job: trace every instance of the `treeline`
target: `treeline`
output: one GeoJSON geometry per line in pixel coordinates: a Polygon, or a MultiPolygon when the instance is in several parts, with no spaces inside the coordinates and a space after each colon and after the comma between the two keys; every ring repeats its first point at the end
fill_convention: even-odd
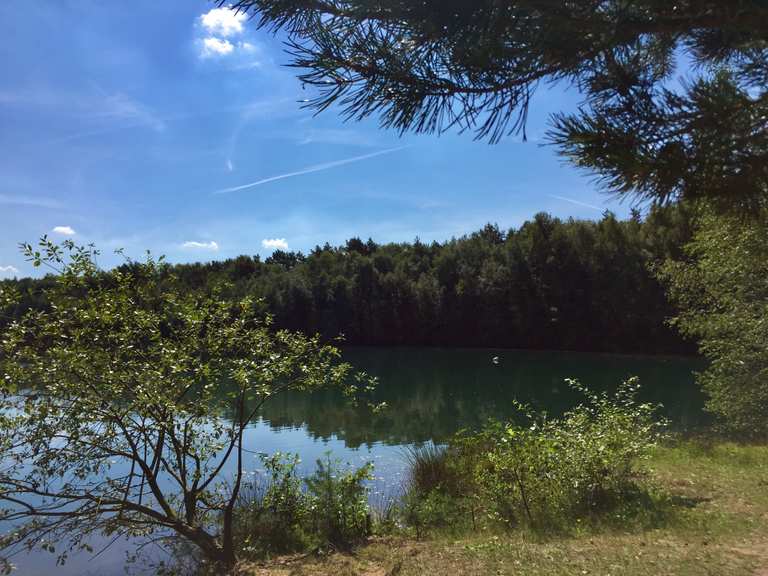
{"type": "Polygon", "coordinates": [[[173,268],[184,284],[195,290],[222,278],[232,283],[237,294],[252,294],[263,299],[280,327],[332,337],[343,333],[346,343],[358,345],[409,345],[482,346],[539,349],[565,349],[622,352],[686,352],[693,349],[664,323],[673,313],[661,287],[649,270],[649,265],[668,257],[679,257],[683,246],[692,236],[688,214],[678,206],[651,210],[644,219],[637,213],[624,222],[607,213],[600,221],[562,220],[540,213],[517,229],[503,231],[491,224],[476,233],[446,242],[382,244],[353,238],[342,247],[318,246],[307,255],[278,251],[265,260],[244,255],[228,261],[177,265],[173,268]]]}
{"type": "MultiPolygon", "coordinates": [[[[667,257],[680,257],[682,247],[691,237],[689,214],[678,206],[651,209],[643,219],[637,211],[624,222],[607,212],[599,221],[562,220],[540,213],[519,228],[505,231],[490,223],[478,232],[442,243],[423,242],[379,244],[354,238],[341,247],[318,246],[308,254],[277,251],[267,258],[243,256],[223,261],[174,265],[170,269],[189,290],[206,289],[221,283],[234,295],[250,294],[263,300],[265,307],[274,314],[277,327],[320,334],[329,338],[343,334],[347,345],[417,345],[554,349],[615,352],[684,353],[694,350],[664,323],[674,312],[648,266],[667,257]]],[[[20,285],[34,306],[35,284],[42,281],[22,280],[20,285]]]]}

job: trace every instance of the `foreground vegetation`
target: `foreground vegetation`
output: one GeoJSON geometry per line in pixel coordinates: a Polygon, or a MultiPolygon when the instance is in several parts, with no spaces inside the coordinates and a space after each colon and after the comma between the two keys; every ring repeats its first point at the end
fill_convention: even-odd
{"type": "MultiPolygon", "coordinates": [[[[239,566],[241,574],[287,575],[502,574],[724,574],[764,574],[768,559],[768,446],[709,439],[673,437],[663,432],[665,422],[656,418],[656,406],[636,402],[638,384],[632,379],[618,387],[615,395],[595,394],[576,382],[569,383],[584,394],[584,401],[559,418],[530,413],[520,405],[520,418],[511,422],[490,422],[481,432],[457,435],[446,447],[426,446],[409,452],[410,475],[401,499],[373,512],[373,525],[357,523],[356,539],[347,538],[341,547],[326,539],[318,546],[302,549],[299,556],[284,555],[270,560],[267,554],[239,566]],[[368,540],[356,549],[348,545],[368,540]]],[[[362,486],[364,470],[338,477],[334,493],[340,494],[343,484],[362,486]]],[[[310,502],[318,481],[307,480],[310,502]]],[[[343,519],[349,515],[339,509],[332,517],[343,519]]],[[[275,486],[285,486],[275,475],[275,486]]],[[[362,518],[362,508],[357,507],[357,518],[362,518]]]]}
{"type": "MultiPolygon", "coordinates": [[[[167,540],[170,533],[192,546],[196,570],[226,573],[241,564],[292,552],[352,550],[373,535],[438,542],[447,537],[469,540],[464,552],[482,563],[521,561],[517,540],[555,547],[549,556],[571,561],[557,546],[588,548],[584,538],[597,538],[628,549],[653,532],[681,547],[667,566],[688,566],[689,552],[713,565],[750,568],[721,549],[714,556],[689,542],[691,534],[701,538],[747,536],[752,520],[739,519],[739,502],[727,501],[732,513],[706,512],[709,495],[682,490],[677,476],[664,477],[648,465],[664,437],[655,407],[636,402],[637,387],[633,379],[620,386],[615,396],[599,395],[573,381],[571,386],[584,394],[584,401],[556,419],[519,405],[520,419],[490,423],[482,430],[454,437],[445,449],[413,452],[411,480],[401,498],[374,514],[368,510],[365,484],[371,469],[338,471],[329,457],[310,478],[299,478],[291,459],[266,458],[267,483],[249,485],[243,463],[243,432],[264,403],[289,390],[308,391],[329,385],[345,387],[350,397],[370,392],[370,379],[363,373],[350,382],[351,367],[339,362],[337,350],[299,332],[275,331],[255,300],[235,297],[235,287],[213,283],[190,291],[172,268],[149,258],[106,273],[94,265],[95,250],[68,242],[60,247],[43,238],[37,247],[22,246],[32,263],[60,268],[40,309],[31,308],[7,327],[2,339],[2,455],[9,464],[0,475],[0,502],[4,503],[3,519],[25,523],[0,539],[0,548],[11,553],[33,546],[59,553],[63,562],[69,550],[88,549],[87,536],[98,534],[167,540]],[[235,480],[227,484],[223,473],[228,461],[235,480]],[[230,381],[234,387],[226,394],[221,383],[230,381]]],[[[701,224],[688,248],[688,259],[667,263],[661,273],[680,305],[678,323],[697,337],[713,363],[700,377],[719,421],[728,432],[764,439],[764,277],[751,262],[764,251],[759,223],[706,225],[709,212],[702,205],[698,214],[701,224]]],[[[737,457],[723,474],[736,487],[742,467],[752,467],[752,500],[765,503],[764,465],[737,457]]],[[[18,310],[24,295],[7,283],[2,294],[5,309],[18,310]]],[[[719,471],[716,449],[703,456],[719,471]]],[[[623,558],[620,549],[607,554],[623,558]]]]}
{"type": "Polygon", "coordinates": [[[480,433],[459,433],[444,449],[415,450],[411,454],[411,474],[404,501],[404,520],[420,535],[441,528],[480,527],[527,528],[536,532],[567,532],[579,523],[617,516],[626,520],[654,513],[657,498],[644,481],[644,462],[662,437],[664,422],[655,417],[656,407],[635,401],[639,387],[634,379],[620,385],[615,395],[594,394],[577,382],[570,381],[570,385],[583,393],[585,400],[557,419],[544,414],[534,414],[520,405],[520,417],[511,422],[490,422],[480,433]]]}
{"type": "MultiPolygon", "coordinates": [[[[372,383],[363,373],[351,378],[350,366],[339,361],[339,350],[301,334],[272,330],[271,322],[248,297],[236,301],[220,299],[218,291],[187,293],[164,272],[162,259],[131,262],[122,270],[105,274],[96,264],[97,250],[68,242],[58,245],[43,237],[37,246],[22,245],[23,252],[37,266],[52,266],[59,273],[45,292],[47,306],[9,324],[0,339],[0,520],[5,521],[0,539],[0,572],[12,570],[11,559],[21,551],[39,549],[55,554],[61,564],[73,550],[90,550],[89,536],[144,538],[161,542],[174,535],[193,545],[206,562],[230,569],[238,559],[234,514],[247,478],[244,432],[266,402],[292,390],[306,392],[322,387],[339,386],[350,396],[372,383]]],[[[18,305],[18,292],[0,289],[0,310],[18,305]]]]}
{"type": "Polygon", "coordinates": [[[676,439],[653,449],[647,462],[650,483],[658,494],[668,495],[657,503],[657,514],[633,521],[622,519],[575,523],[567,533],[544,533],[521,529],[471,529],[434,531],[422,539],[417,539],[415,533],[376,536],[352,554],[338,553],[325,556],[291,556],[240,566],[243,574],[258,576],[361,576],[466,574],[473,575],[501,574],[538,576],[586,574],[644,576],[651,574],[763,576],[768,570],[768,447],[764,445],[744,445],[723,441],[676,439]]]}
{"type": "Polygon", "coordinates": [[[656,406],[636,402],[638,384],[632,380],[622,384],[614,395],[595,394],[574,381],[570,384],[585,395],[584,401],[558,419],[528,412],[520,405],[521,418],[513,422],[491,422],[479,433],[459,434],[445,447],[428,446],[409,452],[410,477],[399,500],[373,511],[373,522],[365,522],[364,486],[367,469],[335,475],[323,463],[302,489],[290,461],[271,460],[268,488],[244,510],[258,520],[271,505],[270,525],[280,527],[265,535],[255,524],[262,541],[283,544],[282,550],[264,548],[251,555],[255,562],[241,564],[243,573],[342,574],[450,573],[461,567],[461,573],[639,573],[654,567],[677,574],[717,573],[746,573],[763,560],[760,546],[768,541],[768,531],[763,526],[763,515],[768,513],[768,449],[764,447],[673,439],[663,433],[664,423],[655,416],[656,406]],[[290,556],[264,563],[274,552],[290,552],[285,543],[304,554],[300,561],[290,556]],[[336,530],[317,530],[317,511],[328,527],[335,522],[336,530]],[[313,542],[297,540],[296,534],[314,533],[313,542]],[[353,548],[372,533],[376,534],[365,547],[353,548]],[[330,550],[345,551],[344,555],[323,555],[330,550]],[[332,510],[319,502],[335,503],[332,510]]]}

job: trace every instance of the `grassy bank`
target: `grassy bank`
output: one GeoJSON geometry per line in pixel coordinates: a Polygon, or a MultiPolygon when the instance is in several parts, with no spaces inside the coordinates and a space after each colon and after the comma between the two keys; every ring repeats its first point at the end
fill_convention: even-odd
{"type": "Polygon", "coordinates": [[[640,522],[622,523],[621,519],[576,527],[567,535],[535,535],[527,529],[466,531],[459,533],[433,533],[425,539],[417,540],[411,535],[379,536],[352,554],[335,554],[323,557],[307,556],[283,557],[267,563],[244,566],[242,573],[251,576],[304,576],[473,575],[581,575],[585,574],[654,576],[658,574],[681,575],[768,575],[768,446],[745,446],[722,442],[683,441],[656,448],[649,463],[651,478],[660,496],[653,513],[640,522]]]}

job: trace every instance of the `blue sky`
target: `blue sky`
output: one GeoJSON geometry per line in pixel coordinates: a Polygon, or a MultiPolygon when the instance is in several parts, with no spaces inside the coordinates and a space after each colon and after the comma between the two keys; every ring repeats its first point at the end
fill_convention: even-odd
{"type": "Polygon", "coordinates": [[[147,248],[174,261],[210,260],[245,254],[268,255],[277,246],[306,251],[323,242],[340,243],[353,235],[378,241],[443,240],[476,230],[488,221],[505,228],[516,226],[540,210],[562,217],[595,218],[606,208],[624,216],[630,209],[597,191],[589,177],[563,164],[552,149],[539,144],[550,111],[574,108],[579,95],[558,89],[540,90],[534,100],[526,144],[512,136],[494,147],[466,135],[403,136],[379,129],[375,120],[344,124],[332,109],[315,118],[299,104],[308,95],[289,68],[279,40],[203,0],[103,2],[92,0],[0,3],[0,277],[31,274],[32,269],[17,252],[17,242],[33,240],[43,234],[97,244],[104,254],[103,265],[115,262],[110,253],[118,247],[137,257],[147,248]]]}

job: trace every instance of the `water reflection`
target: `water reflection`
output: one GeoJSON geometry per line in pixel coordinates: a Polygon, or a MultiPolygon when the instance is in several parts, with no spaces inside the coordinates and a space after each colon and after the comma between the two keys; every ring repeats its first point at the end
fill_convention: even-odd
{"type": "Polygon", "coordinates": [[[689,358],[640,357],[553,352],[471,350],[358,348],[346,350],[345,358],[359,368],[379,377],[380,384],[374,396],[376,402],[386,402],[389,408],[380,414],[372,414],[364,408],[349,407],[339,392],[326,390],[311,394],[292,394],[277,398],[266,406],[262,414],[263,421],[276,430],[303,427],[312,438],[342,439],[349,448],[380,443],[399,445],[431,441],[444,441],[461,428],[477,429],[489,418],[506,418],[513,415],[512,400],[516,399],[553,414],[561,413],[580,399],[564,382],[564,378],[575,378],[597,390],[611,390],[621,381],[633,375],[639,376],[643,385],[642,398],[664,404],[666,413],[678,428],[689,428],[701,424],[703,399],[694,383],[693,371],[702,367],[701,361],[689,358]]]}

